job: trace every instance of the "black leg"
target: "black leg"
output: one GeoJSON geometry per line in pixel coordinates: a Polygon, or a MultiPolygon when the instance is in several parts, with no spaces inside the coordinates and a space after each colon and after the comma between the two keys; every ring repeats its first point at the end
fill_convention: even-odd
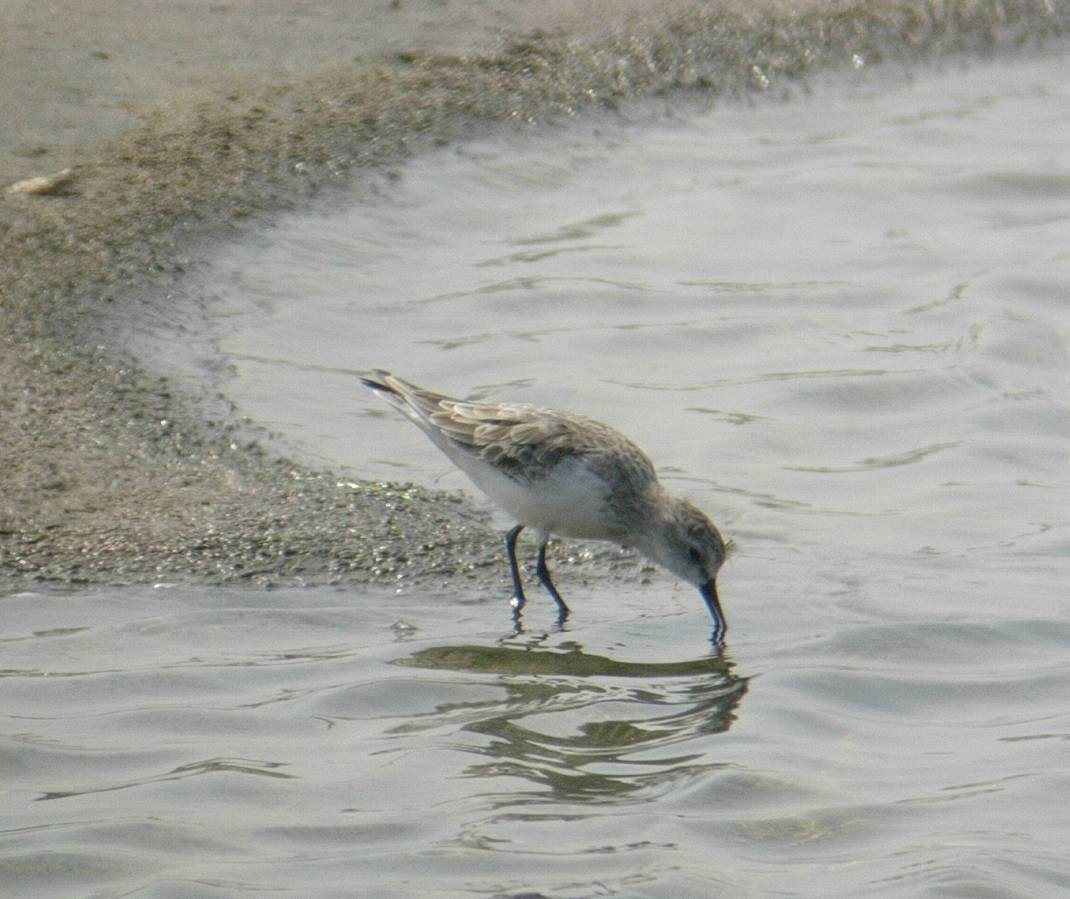
{"type": "Polygon", "coordinates": [[[554,600],[558,608],[558,622],[562,624],[569,615],[570,611],[552,581],[545,559],[547,543],[543,542],[539,548],[537,563],[537,576],[542,584],[554,600]]]}
{"type": "Polygon", "coordinates": [[[509,558],[513,585],[513,596],[511,602],[515,614],[519,613],[526,601],[520,575],[516,554],[516,545],[519,534],[523,529],[523,525],[518,524],[510,530],[506,536],[506,545],[509,558]]]}

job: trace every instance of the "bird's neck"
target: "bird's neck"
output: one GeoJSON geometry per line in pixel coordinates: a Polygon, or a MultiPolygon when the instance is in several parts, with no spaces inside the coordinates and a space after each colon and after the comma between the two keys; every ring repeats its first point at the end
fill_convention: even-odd
{"type": "Polygon", "coordinates": [[[660,555],[660,540],[656,538],[661,532],[661,527],[668,520],[667,515],[678,501],[658,483],[654,482],[634,498],[632,506],[628,511],[633,520],[641,521],[647,526],[630,530],[621,542],[634,548],[650,558],[655,558],[660,555]]]}

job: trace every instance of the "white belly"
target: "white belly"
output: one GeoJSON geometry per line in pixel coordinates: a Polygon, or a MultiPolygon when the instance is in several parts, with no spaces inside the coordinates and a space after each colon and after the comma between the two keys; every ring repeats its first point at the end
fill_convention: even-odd
{"type": "Polygon", "coordinates": [[[605,509],[609,491],[607,483],[582,462],[567,461],[555,467],[548,477],[527,484],[513,479],[477,459],[470,457],[459,459],[453,459],[490,499],[522,525],[542,532],[577,538],[612,539],[612,521],[607,521],[605,509]]]}

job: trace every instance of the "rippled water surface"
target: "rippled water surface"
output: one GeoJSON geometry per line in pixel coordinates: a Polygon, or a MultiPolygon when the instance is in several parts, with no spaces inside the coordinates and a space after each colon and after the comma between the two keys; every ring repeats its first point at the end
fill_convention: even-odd
{"type": "Polygon", "coordinates": [[[400,592],[192,590],[173,586],[68,596],[25,594],[2,598],[0,878],[16,895],[707,896],[1059,896],[1070,888],[1070,310],[1070,69],[1048,56],[904,78],[884,72],[793,100],[688,112],[645,109],[620,119],[474,143],[422,157],[348,211],[282,220],[258,242],[225,250],[198,289],[216,295],[212,361],[230,367],[221,387],[249,414],[313,457],[368,477],[466,486],[418,432],[358,391],[351,371],[380,365],[451,393],[562,405],[611,422],[643,443],[673,486],[707,508],[738,545],[720,581],[731,630],[724,655],[710,652],[705,609],[695,592],[653,573],[605,585],[563,565],[558,582],[575,610],[566,631],[553,629],[550,602],[533,591],[525,632],[512,634],[505,597],[483,588],[400,592]]]}

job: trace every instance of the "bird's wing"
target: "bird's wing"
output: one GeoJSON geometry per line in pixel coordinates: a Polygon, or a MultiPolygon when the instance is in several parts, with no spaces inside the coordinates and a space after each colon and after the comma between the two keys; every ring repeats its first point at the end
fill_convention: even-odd
{"type": "Polygon", "coordinates": [[[467,401],[449,397],[420,387],[382,370],[376,370],[377,381],[365,378],[363,383],[399,409],[444,447],[474,454],[512,477],[529,481],[550,473],[556,466],[567,459],[583,460],[597,472],[626,469],[636,484],[657,480],[653,464],[641,449],[617,431],[599,422],[580,416],[532,405],[467,401]]]}
{"type": "Polygon", "coordinates": [[[639,483],[655,478],[653,463],[636,445],[610,427],[583,417],[535,406],[516,404],[479,403],[442,399],[430,417],[430,422],[455,444],[473,453],[511,476],[530,481],[546,475],[565,460],[582,460],[597,471],[611,466],[632,468],[639,483]]]}

